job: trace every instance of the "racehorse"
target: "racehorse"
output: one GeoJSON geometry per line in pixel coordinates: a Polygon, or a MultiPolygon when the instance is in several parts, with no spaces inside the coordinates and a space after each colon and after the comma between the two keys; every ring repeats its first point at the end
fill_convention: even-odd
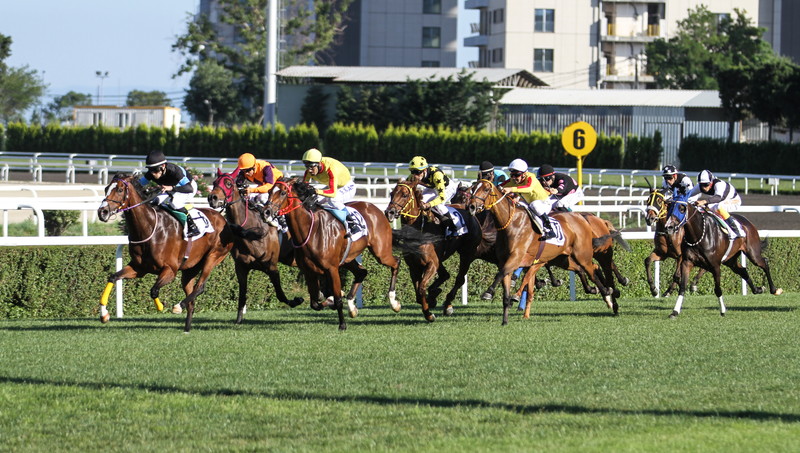
{"type": "Polygon", "coordinates": [[[105,197],[98,211],[98,218],[105,223],[115,214],[122,212],[128,229],[130,262],[120,271],[110,275],[100,302],[100,320],[104,323],[109,321],[107,302],[114,283],[119,279],[139,278],[147,274],[158,274],[157,280],[150,290],[150,295],[160,312],[164,308],[158,296],[161,288],[175,279],[177,272],[181,271],[181,282],[186,296],[180,303],[173,305],[173,313],[181,313],[181,305],[187,308],[184,332],[190,332],[196,297],[203,293],[206,281],[211,271],[226,258],[233,245],[233,235],[224,218],[212,209],[201,209],[214,229],[200,237],[185,240],[181,223],[165,210],[155,208],[144,199],[138,177],[124,174],[116,174],[105,190],[105,197]]]}
{"type": "Polygon", "coordinates": [[[304,302],[300,296],[290,301],[286,296],[281,286],[278,269],[278,262],[288,265],[294,265],[294,250],[286,237],[282,238],[277,228],[269,226],[251,206],[249,196],[242,194],[236,184],[234,174],[223,173],[218,169],[213,188],[208,196],[209,205],[214,209],[224,208],[229,225],[234,233],[234,246],[231,251],[231,255],[235,262],[235,270],[239,287],[238,296],[238,309],[236,324],[241,324],[246,310],[248,277],[251,270],[258,270],[267,274],[273,286],[277,299],[293,308],[304,302]]]}
{"type": "MultiPolygon", "coordinates": [[[[629,283],[629,279],[621,274],[613,259],[613,246],[615,241],[630,252],[630,247],[620,234],[609,221],[600,218],[591,213],[581,212],[580,214],[587,220],[592,230],[593,238],[601,240],[594,244],[593,257],[600,265],[604,283],[608,287],[613,288],[615,298],[620,296],[615,284],[614,276],[623,287],[629,283]]],[[[494,247],[497,231],[493,216],[489,215],[489,211],[484,210],[475,215],[483,229],[483,239],[478,251],[477,257],[493,263],[498,264],[494,247]],[[487,240],[491,240],[490,244],[487,240]]],[[[471,195],[471,188],[459,188],[452,200],[453,204],[467,204],[471,195]]],[[[590,285],[585,273],[577,272],[584,290],[588,294],[598,294],[597,288],[590,285]]],[[[552,286],[558,287],[564,282],[553,275],[552,268],[556,263],[548,262],[545,266],[552,286]]],[[[538,278],[534,281],[538,290],[545,286],[545,281],[538,278]]]]}
{"type": "MultiPolygon", "coordinates": [[[[650,255],[644,259],[644,263],[647,281],[652,295],[656,298],[659,293],[651,273],[651,266],[654,261],[662,261],[667,258],[673,258],[677,262],[671,283],[661,297],[668,297],[679,284],[680,272],[681,243],[683,239],[683,230],[679,230],[673,235],[667,234],[664,226],[667,216],[667,202],[664,193],[654,188],[646,178],[645,179],[648,183],[650,190],[646,203],[645,221],[650,227],[655,225],[654,248],[650,255]]],[[[707,272],[700,267],[689,288],[693,292],[697,291],[699,279],[707,272]]]]}
{"type": "Polygon", "coordinates": [[[348,269],[354,276],[352,287],[346,296],[350,316],[354,317],[358,314],[354,302],[356,293],[368,272],[355,259],[365,248],[369,249],[378,262],[390,268],[391,274],[388,296],[391,307],[396,312],[400,310],[400,305],[396,300],[396,283],[400,261],[392,253],[392,228],[377,206],[367,202],[351,202],[346,204],[360,213],[366,222],[367,230],[365,235],[353,241],[345,236],[346,232],[344,225],[329,212],[318,208],[316,191],[310,184],[281,178],[270,191],[270,198],[264,209],[266,216],[285,215],[295,249],[295,259],[305,277],[312,309],[320,310],[327,305],[337,310],[340,330],[346,329],[343,312],[341,279],[339,273],[340,266],[348,269]],[[329,299],[322,304],[318,303],[320,294],[329,299]],[[324,287],[325,293],[320,292],[324,287]]]}
{"type": "MultiPolygon", "coordinates": [[[[549,242],[539,240],[541,233],[532,228],[532,221],[525,207],[519,205],[500,191],[493,183],[487,180],[479,180],[473,187],[468,207],[473,214],[485,209],[492,212],[499,231],[496,245],[501,251],[501,256],[506,257],[492,284],[482,296],[485,301],[491,299],[498,284],[503,281],[504,294],[503,299],[503,325],[508,324],[508,310],[511,304],[510,289],[510,273],[520,267],[530,267],[513,299],[518,300],[523,290],[527,287],[530,301],[532,302],[535,288],[531,280],[539,269],[549,261],[557,259],[570,270],[586,272],[598,288],[608,306],[617,315],[618,306],[611,290],[606,288],[598,273],[598,266],[592,261],[593,244],[599,244],[600,240],[592,238],[591,227],[584,217],[576,213],[558,213],[551,216],[559,222],[563,233],[563,245],[555,245],[549,242]]],[[[527,303],[523,317],[529,319],[531,303],[527,303]]]]}
{"type": "Polygon", "coordinates": [[[453,286],[446,296],[443,306],[445,316],[453,313],[452,303],[458,290],[464,283],[469,267],[476,257],[476,250],[481,241],[481,228],[476,219],[463,209],[456,209],[466,223],[467,230],[465,234],[451,238],[445,238],[445,227],[434,222],[432,213],[421,210],[422,198],[417,181],[400,180],[391,192],[388,206],[384,213],[390,222],[400,217],[402,224],[410,226],[416,230],[432,235],[436,240],[422,244],[415,253],[403,253],[404,259],[409,268],[410,275],[415,288],[416,302],[420,304],[425,319],[430,322],[435,321],[435,316],[429,311],[437,305],[436,297],[441,291],[440,287],[451,277],[443,264],[448,258],[457,252],[459,253],[459,269],[453,286]],[[430,283],[435,274],[437,279],[430,283]]]}
{"type": "Polygon", "coordinates": [[[734,215],[745,233],[744,237],[729,238],[727,231],[722,225],[723,221],[707,209],[680,199],[674,199],[670,202],[665,228],[667,233],[673,235],[683,228],[683,238],[681,244],[680,276],[679,293],[675,307],[669,317],[673,319],[680,313],[688,280],[692,267],[698,266],[712,273],[715,285],[714,291],[719,301],[721,315],[725,316],[726,308],[724,304],[720,282],[720,270],[722,263],[745,280],[753,293],[760,294],[764,292],[764,287],[755,287],[746,268],[741,265],[739,257],[743,253],[753,263],[764,271],[769,285],[769,292],[774,295],[782,294],[783,290],[775,287],[770,272],[767,258],[762,256],[762,245],[758,231],[744,216],[734,215]]]}

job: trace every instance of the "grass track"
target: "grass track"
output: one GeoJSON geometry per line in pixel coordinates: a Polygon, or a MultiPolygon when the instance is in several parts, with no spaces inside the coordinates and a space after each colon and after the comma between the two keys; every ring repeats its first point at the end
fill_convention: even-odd
{"type": "Polygon", "coordinates": [[[600,300],[535,302],[533,319],[521,320],[515,311],[509,325],[501,328],[499,303],[477,303],[457,308],[456,316],[425,324],[416,306],[406,306],[398,315],[385,308],[367,308],[342,333],[336,330],[335,313],[301,308],[249,312],[244,326],[233,326],[234,313],[197,313],[192,334],[182,334],[182,318],[164,314],[126,318],[102,325],[94,319],[0,320],[0,451],[153,451],[167,448],[180,451],[388,451],[797,451],[800,434],[800,318],[798,293],[781,296],[726,296],[729,314],[721,319],[714,296],[689,296],[680,319],[667,320],[675,299],[623,299],[619,317],[613,318],[600,300]]]}

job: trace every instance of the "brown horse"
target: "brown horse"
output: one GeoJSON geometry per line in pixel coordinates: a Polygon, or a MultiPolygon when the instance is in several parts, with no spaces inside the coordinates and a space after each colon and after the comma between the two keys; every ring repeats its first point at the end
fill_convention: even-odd
{"type": "MultiPolygon", "coordinates": [[[[565,242],[560,247],[540,240],[541,234],[532,228],[532,221],[525,208],[506,196],[492,182],[480,179],[473,188],[468,206],[471,212],[477,213],[485,209],[492,212],[499,231],[496,245],[501,251],[501,256],[506,257],[492,284],[483,295],[484,300],[492,299],[497,284],[503,281],[504,294],[503,301],[503,325],[508,324],[508,310],[511,304],[510,289],[510,273],[520,267],[530,267],[513,299],[518,300],[523,290],[527,287],[530,301],[532,302],[535,289],[531,279],[535,277],[536,272],[548,262],[557,259],[570,270],[586,272],[598,287],[608,306],[617,314],[618,307],[611,290],[606,288],[598,274],[598,266],[592,261],[593,243],[591,227],[584,217],[576,213],[559,213],[551,216],[560,223],[565,242]]],[[[531,303],[527,303],[523,317],[529,319],[531,303]]]]}
{"type": "MultiPolygon", "coordinates": [[[[673,235],[667,234],[664,226],[667,215],[667,203],[665,194],[661,191],[654,189],[647,179],[650,190],[646,203],[645,222],[650,226],[655,226],[654,248],[650,255],[644,259],[644,263],[647,281],[652,295],[657,298],[659,291],[652,276],[651,266],[654,261],[662,261],[668,258],[675,259],[677,263],[673,277],[667,289],[660,297],[668,297],[678,285],[680,278],[680,265],[681,249],[680,245],[683,239],[683,230],[679,230],[673,235]]],[[[700,267],[690,285],[690,291],[696,292],[700,278],[707,272],[700,267]]]]}
{"type": "Polygon", "coordinates": [[[458,251],[460,257],[458,273],[453,286],[446,296],[443,306],[443,314],[450,315],[453,311],[452,302],[458,289],[464,284],[469,267],[476,257],[476,251],[481,241],[481,228],[477,221],[463,209],[457,209],[467,224],[467,233],[453,238],[445,238],[445,227],[435,222],[431,211],[423,212],[420,207],[422,203],[421,192],[416,181],[400,180],[391,192],[389,205],[384,213],[390,222],[400,217],[402,225],[407,225],[418,231],[429,234],[433,241],[421,244],[413,253],[403,253],[404,259],[409,268],[410,275],[415,288],[416,302],[420,304],[425,319],[430,322],[435,321],[435,316],[429,311],[436,306],[436,297],[441,291],[440,287],[451,277],[443,264],[447,259],[458,251]],[[438,276],[431,284],[434,275],[438,276]]]}
{"type": "Polygon", "coordinates": [[[315,189],[308,183],[283,180],[277,182],[271,191],[269,203],[265,207],[265,215],[285,215],[295,249],[295,259],[305,277],[312,308],[319,310],[326,306],[330,306],[338,311],[340,331],[346,329],[343,312],[342,287],[339,271],[340,266],[350,270],[354,277],[353,285],[346,297],[351,318],[358,314],[354,302],[356,293],[368,272],[355,259],[365,248],[369,249],[378,262],[390,268],[389,301],[394,311],[400,311],[400,305],[396,300],[396,283],[399,267],[399,259],[392,254],[392,228],[377,206],[367,202],[351,202],[347,205],[362,214],[367,226],[368,233],[355,241],[347,239],[344,225],[326,210],[318,208],[315,189]],[[319,304],[319,294],[332,300],[331,304],[319,304]]]}
{"type": "Polygon", "coordinates": [[[248,196],[242,194],[236,185],[235,174],[223,173],[219,169],[208,199],[209,205],[214,209],[224,208],[229,225],[234,233],[234,246],[231,251],[231,255],[235,262],[235,270],[239,287],[238,296],[238,310],[236,324],[241,324],[246,310],[248,277],[251,270],[257,270],[266,273],[274,288],[277,299],[293,308],[304,302],[300,296],[289,301],[282,288],[278,270],[278,262],[287,265],[294,265],[294,248],[290,245],[288,235],[283,238],[277,228],[268,225],[252,207],[248,196]]]}
{"type": "Polygon", "coordinates": [[[674,236],[680,229],[684,229],[681,245],[680,275],[679,294],[670,318],[676,318],[680,313],[690,273],[694,266],[698,266],[712,273],[715,285],[715,294],[718,298],[721,316],[725,316],[726,308],[724,304],[720,282],[720,269],[723,264],[744,279],[754,294],[764,293],[764,287],[755,287],[746,268],[740,264],[740,255],[744,254],[749,260],[764,271],[769,285],[769,292],[774,295],[782,294],[783,290],[774,286],[767,259],[762,256],[762,245],[758,231],[744,216],[734,215],[745,233],[744,237],[729,238],[726,228],[722,226],[723,221],[704,208],[680,199],[673,199],[670,204],[665,225],[666,232],[674,236]]]}
{"type": "Polygon", "coordinates": [[[104,190],[106,195],[98,211],[99,220],[106,222],[115,214],[122,212],[128,229],[130,262],[120,271],[110,275],[100,303],[100,320],[108,323],[109,315],[106,307],[113,284],[119,279],[139,278],[147,274],[157,274],[158,278],[149,292],[159,310],[164,310],[158,296],[160,288],[174,280],[178,271],[182,271],[181,281],[186,297],[172,308],[174,313],[180,313],[182,305],[188,308],[184,332],[190,332],[196,297],[203,293],[206,280],[213,269],[226,258],[233,245],[233,236],[224,218],[213,209],[201,209],[211,223],[214,230],[196,239],[184,240],[181,223],[166,211],[153,207],[143,199],[141,186],[137,177],[118,173],[104,190]]]}

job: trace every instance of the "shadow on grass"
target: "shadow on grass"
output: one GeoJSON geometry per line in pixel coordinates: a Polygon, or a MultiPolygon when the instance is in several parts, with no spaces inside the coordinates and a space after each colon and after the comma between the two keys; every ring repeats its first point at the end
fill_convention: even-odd
{"type": "Polygon", "coordinates": [[[445,408],[468,407],[478,409],[497,409],[523,415],[549,413],[563,413],[575,415],[594,414],[626,415],[681,416],[704,418],[750,419],[756,421],[779,421],[787,423],[800,423],[800,414],[795,414],[750,410],[732,411],[704,410],[648,409],[637,410],[610,408],[595,408],[582,406],[553,404],[533,405],[496,403],[472,399],[455,400],[451,399],[417,398],[386,398],[371,396],[360,396],[356,395],[338,396],[308,393],[277,392],[264,392],[232,389],[198,390],[170,386],[131,384],[123,384],[100,382],[57,381],[44,379],[0,376],[0,384],[41,385],[84,388],[92,391],[111,388],[166,394],[182,394],[206,397],[231,396],[252,397],[299,401],[316,400],[326,402],[355,402],[379,405],[407,405],[411,407],[426,406],[434,408],[445,408]]]}

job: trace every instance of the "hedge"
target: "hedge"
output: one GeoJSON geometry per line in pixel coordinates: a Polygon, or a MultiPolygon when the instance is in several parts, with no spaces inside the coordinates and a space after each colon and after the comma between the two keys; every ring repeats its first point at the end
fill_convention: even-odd
{"type": "Polygon", "coordinates": [[[722,140],[690,136],[683,139],[678,153],[682,168],[698,170],[703,169],[709,169],[715,172],[741,172],[765,174],[792,175],[800,175],[800,144],[791,144],[775,142],[733,143],[722,140]]]}
{"type": "MultiPolygon", "coordinates": [[[[0,250],[0,317],[7,318],[32,317],[93,317],[108,276],[113,273],[115,246],[75,246],[69,247],[8,247],[0,250]]],[[[800,240],[792,238],[771,238],[764,253],[770,259],[773,278],[777,285],[790,292],[800,291],[800,282],[796,271],[800,266],[800,240]]],[[[233,261],[229,256],[209,277],[205,293],[198,298],[197,310],[236,311],[238,290],[233,261]]],[[[632,253],[617,249],[614,255],[622,273],[631,279],[630,286],[622,287],[621,314],[625,309],[624,299],[630,297],[651,297],[644,275],[643,259],[653,250],[651,241],[631,241],[632,253]]],[[[386,295],[390,273],[367,253],[363,262],[369,272],[363,288],[364,303],[370,306],[388,307],[386,295]]],[[[152,313],[154,309],[148,292],[157,277],[150,275],[140,279],[124,281],[125,313],[129,315],[152,313]]],[[[273,309],[286,307],[275,300],[271,284],[264,273],[252,272],[249,280],[248,303],[251,309],[273,309]]],[[[496,266],[480,261],[473,263],[469,276],[469,300],[477,301],[494,276],[496,266]]],[[[302,296],[307,302],[300,309],[307,309],[308,296],[296,269],[280,265],[281,281],[289,296],[302,296]]],[[[404,263],[399,274],[398,297],[407,310],[417,310],[408,271],[404,263]]],[[[182,300],[179,278],[162,289],[160,298],[168,306],[182,300]]],[[[537,292],[536,297],[548,300],[569,300],[567,285],[559,288],[547,287],[537,292]]],[[[725,294],[737,294],[740,290],[740,280],[726,267],[722,272],[725,294]]],[[[676,264],[671,260],[661,266],[662,290],[666,288],[676,264]]],[[[750,263],[747,267],[757,285],[766,286],[765,274],[750,263]]],[[[712,276],[705,276],[701,281],[699,294],[713,294],[712,276]]],[[[602,307],[599,296],[584,295],[579,289],[578,298],[602,307]]],[[[447,267],[454,276],[457,271],[457,258],[448,260],[447,267]]],[[[500,290],[493,299],[500,309],[500,290]]],[[[660,302],[667,308],[674,300],[660,302]]],[[[556,271],[565,277],[566,271],[556,271]]],[[[444,286],[449,291],[451,282],[444,286]]]]}

